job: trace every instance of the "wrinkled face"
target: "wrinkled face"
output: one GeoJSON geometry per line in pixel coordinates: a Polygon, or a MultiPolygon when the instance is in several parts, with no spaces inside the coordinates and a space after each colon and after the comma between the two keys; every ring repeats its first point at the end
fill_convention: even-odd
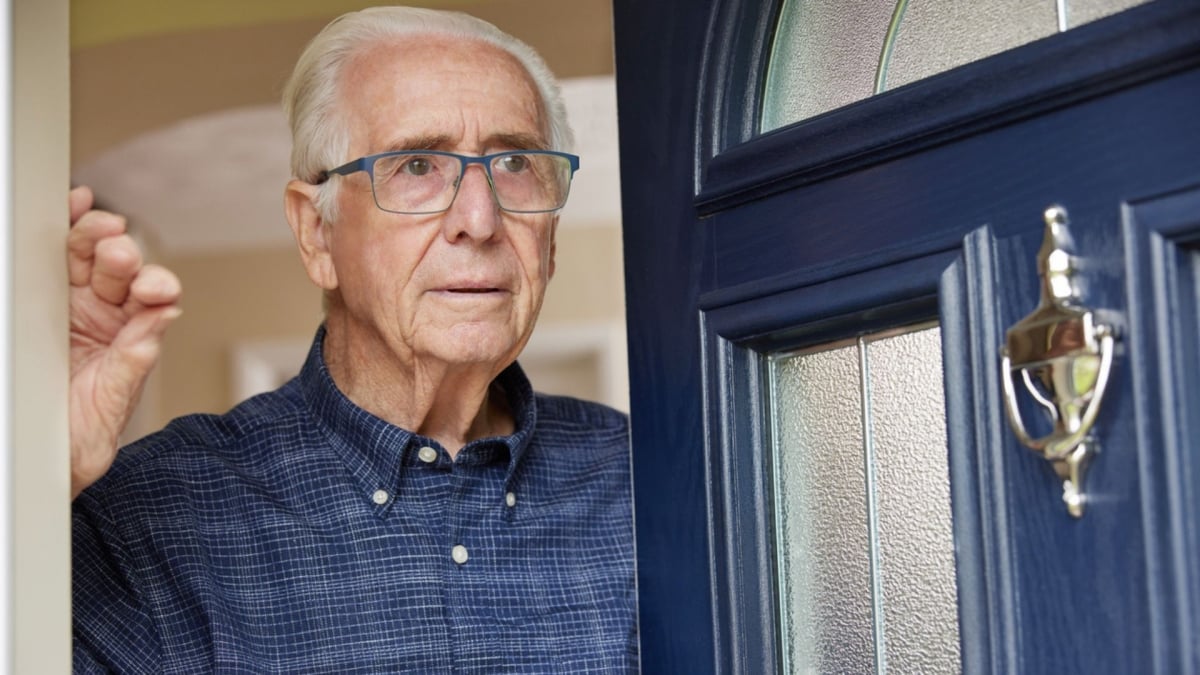
{"type": "MultiPolygon", "coordinates": [[[[403,359],[459,365],[482,364],[498,371],[515,359],[531,334],[553,266],[555,214],[512,214],[498,209],[481,165],[469,167],[450,210],[436,215],[406,215],[384,212],[375,206],[366,172],[343,177],[338,196],[339,219],[327,228],[336,284],[353,338],[373,349],[384,348],[403,359]]],[[[475,156],[505,150],[547,148],[546,128],[535,84],[514,58],[484,43],[419,36],[398,44],[371,48],[347,64],[342,82],[343,118],[351,132],[350,153],[342,161],[389,150],[430,148],[475,156]]]]}

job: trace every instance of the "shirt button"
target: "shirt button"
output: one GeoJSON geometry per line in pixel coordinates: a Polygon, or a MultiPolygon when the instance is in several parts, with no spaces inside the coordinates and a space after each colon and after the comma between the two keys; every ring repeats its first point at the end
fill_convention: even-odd
{"type": "Polygon", "coordinates": [[[461,545],[455,545],[452,549],[451,555],[453,560],[460,565],[464,564],[468,561],[469,557],[466,547],[460,544],[461,545]]]}
{"type": "Polygon", "coordinates": [[[426,446],[419,448],[418,456],[424,463],[432,463],[437,459],[438,455],[437,451],[433,447],[426,446]]]}
{"type": "Polygon", "coordinates": [[[517,499],[515,493],[510,491],[505,496],[505,502],[508,507],[515,507],[517,499]]]}
{"type": "Polygon", "coordinates": [[[373,502],[378,505],[382,505],[386,503],[389,499],[389,495],[387,491],[382,489],[378,489],[373,493],[372,498],[373,502]]]}

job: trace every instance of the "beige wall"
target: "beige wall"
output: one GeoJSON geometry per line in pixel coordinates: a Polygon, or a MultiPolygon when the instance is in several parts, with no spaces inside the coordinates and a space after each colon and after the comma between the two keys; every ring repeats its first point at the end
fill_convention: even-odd
{"type": "Polygon", "coordinates": [[[184,286],[183,313],[169,332],[163,354],[155,415],[150,428],[158,428],[172,417],[193,412],[222,412],[232,405],[230,352],[237,343],[251,340],[309,335],[321,319],[320,293],[309,281],[294,249],[248,251],[163,259],[164,263],[179,275],[184,286]]]}

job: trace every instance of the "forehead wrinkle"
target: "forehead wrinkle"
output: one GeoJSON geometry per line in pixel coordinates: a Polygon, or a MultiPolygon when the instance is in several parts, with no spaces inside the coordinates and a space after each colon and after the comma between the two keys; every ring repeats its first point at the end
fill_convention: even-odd
{"type": "MultiPolygon", "coordinates": [[[[439,128],[445,120],[436,114],[419,125],[432,125],[430,129],[400,130],[391,138],[372,138],[379,129],[367,130],[372,124],[362,124],[370,119],[370,109],[378,107],[361,98],[352,102],[352,96],[340,96],[339,106],[343,114],[349,113],[357,118],[352,138],[356,136],[365,154],[397,150],[448,150],[477,151],[481,154],[498,150],[549,149],[549,120],[541,94],[533,78],[521,62],[512,55],[494,45],[480,41],[467,41],[479,49],[478,54],[486,54],[485,64],[478,71],[490,75],[512,68],[519,73],[514,93],[531,117],[535,131],[494,131],[478,139],[479,147],[463,147],[464,140],[455,133],[442,133],[439,128]]],[[[376,60],[382,54],[386,55],[398,46],[383,42],[363,46],[345,65],[339,83],[343,92],[353,91],[379,76],[378,68],[388,69],[388,57],[376,60]]],[[[460,49],[464,43],[448,36],[431,34],[416,36],[434,42],[445,41],[460,49]]],[[[465,123],[467,110],[459,111],[465,123]]],[[[442,114],[455,114],[449,110],[444,110],[442,114]]],[[[387,91],[375,92],[387,96],[387,91]]],[[[462,128],[472,126],[467,122],[462,128]]]]}

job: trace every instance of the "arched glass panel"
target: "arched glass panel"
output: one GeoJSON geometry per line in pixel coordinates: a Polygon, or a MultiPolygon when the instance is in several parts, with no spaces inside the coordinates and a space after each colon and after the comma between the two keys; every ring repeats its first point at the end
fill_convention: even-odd
{"type": "Polygon", "coordinates": [[[911,2],[907,0],[784,0],[767,72],[761,128],[764,132],[818,115],[870,96],[1107,16],[1149,0],[993,0],[989,2],[911,2]]]}

